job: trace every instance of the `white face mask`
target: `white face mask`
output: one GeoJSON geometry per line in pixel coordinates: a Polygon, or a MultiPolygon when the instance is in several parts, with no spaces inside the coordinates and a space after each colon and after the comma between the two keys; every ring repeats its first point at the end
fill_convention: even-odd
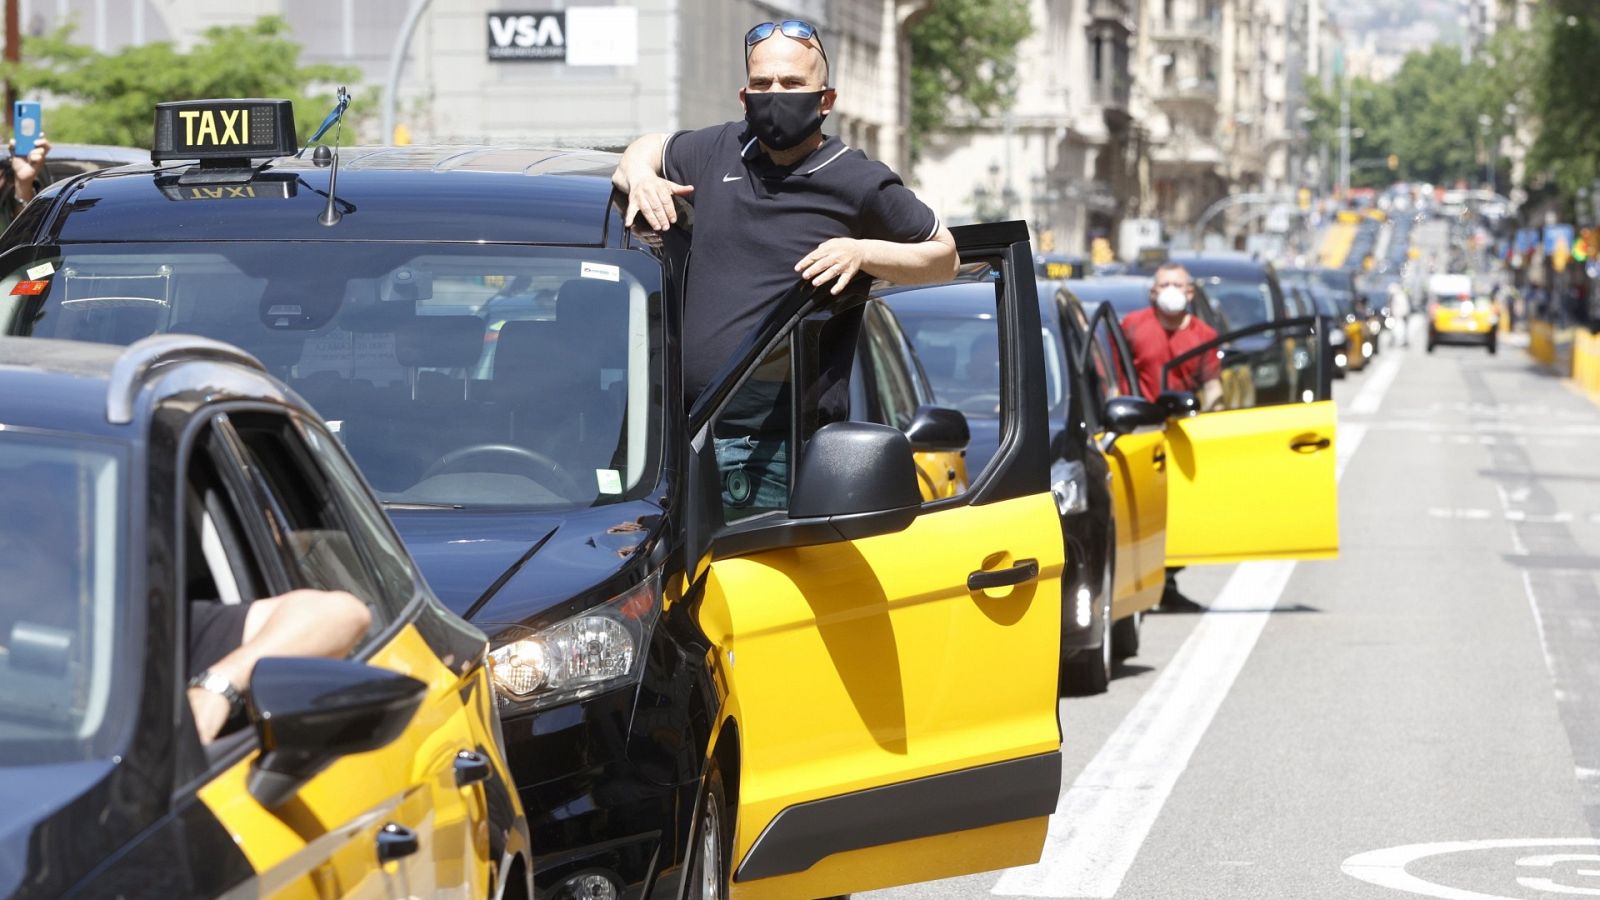
{"type": "Polygon", "coordinates": [[[1187,309],[1188,301],[1185,291],[1174,286],[1168,286],[1159,291],[1156,298],[1156,302],[1159,309],[1166,314],[1173,315],[1181,314],[1187,309]]]}

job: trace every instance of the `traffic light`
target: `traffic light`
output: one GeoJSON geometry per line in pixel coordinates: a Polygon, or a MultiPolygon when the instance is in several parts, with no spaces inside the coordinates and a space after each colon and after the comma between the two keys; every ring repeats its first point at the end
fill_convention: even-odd
{"type": "Polygon", "coordinates": [[[1390,153],[1387,158],[1387,166],[1390,171],[1398,171],[1400,161],[1398,155],[1390,153]]]}

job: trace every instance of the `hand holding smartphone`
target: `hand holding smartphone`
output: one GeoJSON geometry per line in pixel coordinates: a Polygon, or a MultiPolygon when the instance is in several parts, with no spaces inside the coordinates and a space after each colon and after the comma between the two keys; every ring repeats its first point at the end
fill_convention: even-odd
{"type": "Polygon", "coordinates": [[[38,101],[15,101],[13,110],[14,138],[13,155],[25,157],[32,152],[42,132],[42,107],[38,101]]]}

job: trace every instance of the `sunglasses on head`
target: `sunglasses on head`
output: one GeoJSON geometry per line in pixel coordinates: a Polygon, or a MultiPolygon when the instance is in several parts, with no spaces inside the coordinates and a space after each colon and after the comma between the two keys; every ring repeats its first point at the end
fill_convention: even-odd
{"type": "Polygon", "coordinates": [[[781,32],[785,36],[803,41],[814,41],[827,66],[828,58],[818,30],[811,24],[800,20],[790,19],[779,22],[766,22],[756,25],[748,31],[745,37],[747,61],[754,46],[769,38],[775,33],[781,32]]]}

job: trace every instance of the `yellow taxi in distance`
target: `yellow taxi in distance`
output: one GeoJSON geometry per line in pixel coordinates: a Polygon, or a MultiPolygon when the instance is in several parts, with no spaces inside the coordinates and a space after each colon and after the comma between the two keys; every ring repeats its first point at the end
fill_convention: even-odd
{"type": "Polygon", "coordinates": [[[1438,344],[1475,344],[1484,346],[1491,355],[1497,353],[1497,335],[1500,319],[1498,308],[1487,296],[1474,295],[1471,277],[1463,274],[1441,274],[1431,276],[1428,283],[1427,308],[1428,335],[1426,349],[1431,353],[1438,344]]]}

